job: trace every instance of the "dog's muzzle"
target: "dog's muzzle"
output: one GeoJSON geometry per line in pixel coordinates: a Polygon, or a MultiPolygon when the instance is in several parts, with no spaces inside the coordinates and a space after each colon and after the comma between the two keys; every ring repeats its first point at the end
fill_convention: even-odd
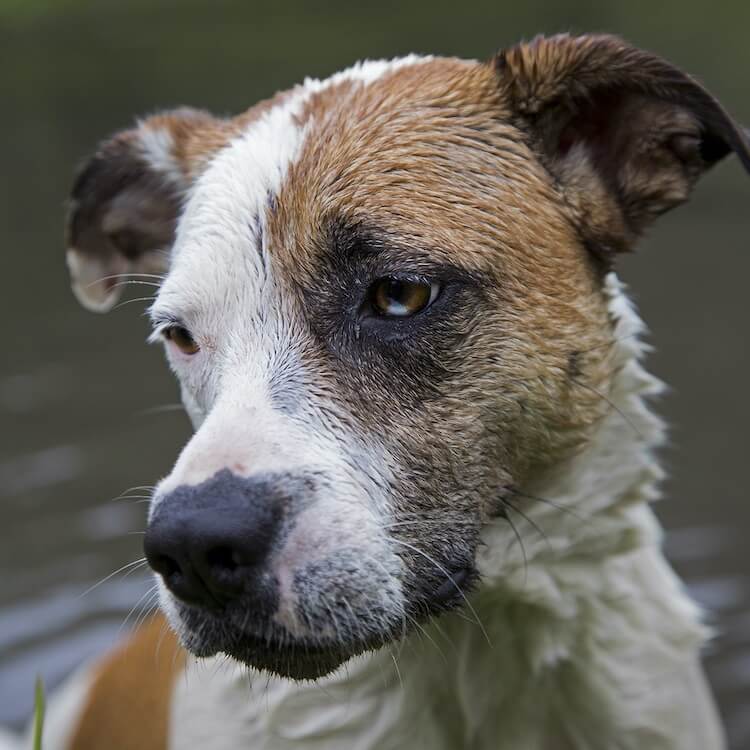
{"type": "Polygon", "coordinates": [[[185,647],[200,657],[222,652],[248,665],[297,678],[313,678],[329,672],[351,656],[393,638],[402,626],[401,559],[390,553],[373,522],[358,516],[352,503],[331,504],[329,492],[321,499],[313,476],[269,473],[243,477],[224,469],[200,484],[179,486],[156,498],[143,545],[147,560],[171,595],[163,604],[185,647]]]}

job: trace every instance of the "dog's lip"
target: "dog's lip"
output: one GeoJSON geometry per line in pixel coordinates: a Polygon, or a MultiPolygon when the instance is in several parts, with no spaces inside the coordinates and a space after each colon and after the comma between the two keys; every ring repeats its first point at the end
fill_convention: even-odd
{"type": "Polygon", "coordinates": [[[456,598],[463,598],[465,595],[463,587],[471,577],[473,569],[469,566],[464,566],[453,570],[439,586],[433,591],[432,598],[434,602],[440,604],[447,603],[456,598]]]}
{"type": "Polygon", "coordinates": [[[282,677],[296,679],[317,679],[331,673],[351,657],[366,650],[367,646],[332,642],[323,644],[290,637],[287,641],[275,636],[263,637],[248,633],[225,633],[204,634],[199,642],[185,643],[188,649],[198,657],[209,657],[218,654],[223,654],[251,668],[269,671],[282,677]]]}
{"type": "Polygon", "coordinates": [[[326,645],[311,642],[307,640],[294,638],[287,641],[283,641],[276,637],[265,638],[251,634],[242,633],[230,646],[234,650],[244,650],[261,651],[268,654],[288,655],[302,653],[313,656],[322,656],[340,652],[343,644],[330,643],[326,645]]]}
{"type": "MultiPolygon", "coordinates": [[[[266,635],[261,635],[224,624],[220,627],[203,629],[197,643],[191,643],[189,649],[201,656],[208,656],[222,652],[233,656],[238,652],[285,656],[303,654],[322,657],[343,652],[355,644],[340,643],[335,641],[317,642],[287,634],[270,632],[266,635]]],[[[215,618],[217,611],[210,613],[215,618]]]]}

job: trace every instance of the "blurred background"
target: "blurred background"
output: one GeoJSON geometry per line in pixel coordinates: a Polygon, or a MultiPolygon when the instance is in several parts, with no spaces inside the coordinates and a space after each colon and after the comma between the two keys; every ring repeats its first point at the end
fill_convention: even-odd
{"type": "MultiPolygon", "coordinates": [[[[633,0],[618,4],[579,0],[504,2],[425,0],[244,2],[173,0],[0,0],[0,250],[2,257],[0,389],[0,722],[18,726],[30,711],[35,674],[42,674],[50,689],[83,660],[111,646],[150,602],[146,572],[127,568],[87,593],[100,579],[141,556],[146,488],[167,472],[190,431],[175,386],[157,347],[146,347],[145,301],[134,301],[103,317],[84,312],[69,293],[62,238],[64,202],[75,166],[103,136],[132,123],[135,115],[184,104],[232,114],[308,75],[323,77],[363,57],[389,57],[414,51],[485,58],[501,47],[539,32],[609,30],[660,53],[699,77],[739,119],[750,126],[750,2],[687,0],[633,0]]],[[[707,667],[735,749],[750,747],[750,506],[746,482],[750,417],[749,370],[750,182],[732,158],[704,178],[690,206],[666,215],[633,257],[625,258],[619,268],[651,329],[656,348],[648,364],[672,389],[658,406],[672,426],[672,441],[664,455],[670,476],[657,511],[668,528],[667,551],[696,598],[709,609],[718,634],[707,655],[707,667]]]]}

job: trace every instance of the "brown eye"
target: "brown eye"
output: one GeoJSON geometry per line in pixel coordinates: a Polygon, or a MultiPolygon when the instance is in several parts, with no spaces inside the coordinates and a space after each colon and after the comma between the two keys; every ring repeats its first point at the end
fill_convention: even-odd
{"type": "Polygon", "coordinates": [[[181,352],[187,355],[192,355],[198,352],[200,348],[193,338],[189,331],[185,328],[181,326],[170,326],[164,330],[164,335],[166,339],[172,342],[179,348],[181,352]]]}
{"type": "Polygon", "coordinates": [[[393,317],[404,317],[416,314],[427,307],[435,300],[439,293],[441,287],[436,283],[403,280],[396,278],[384,278],[376,281],[371,290],[371,302],[373,310],[379,315],[393,317]]]}

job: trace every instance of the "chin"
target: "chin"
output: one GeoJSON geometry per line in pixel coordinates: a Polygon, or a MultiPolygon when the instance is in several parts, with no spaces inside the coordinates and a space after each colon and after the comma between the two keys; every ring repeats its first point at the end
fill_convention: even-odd
{"type": "Polygon", "coordinates": [[[322,648],[299,642],[282,645],[251,639],[244,639],[222,652],[247,667],[262,671],[266,671],[281,677],[300,681],[305,680],[315,680],[329,675],[352,657],[363,651],[364,647],[352,651],[341,647],[322,648]]]}
{"type": "Polygon", "coordinates": [[[322,641],[296,637],[284,629],[275,627],[263,636],[246,632],[217,618],[202,616],[192,610],[180,614],[176,629],[179,634],[182,645],[196,657],[204,658],[222,654],[251,669],[267,672],[283,678],[298,680],[316,680],[332,673],[350,659],[367,651],[376,649],[393,638],[396,634],[373,635],[367,642],[357,641],[346,642],[322,641]]]}

